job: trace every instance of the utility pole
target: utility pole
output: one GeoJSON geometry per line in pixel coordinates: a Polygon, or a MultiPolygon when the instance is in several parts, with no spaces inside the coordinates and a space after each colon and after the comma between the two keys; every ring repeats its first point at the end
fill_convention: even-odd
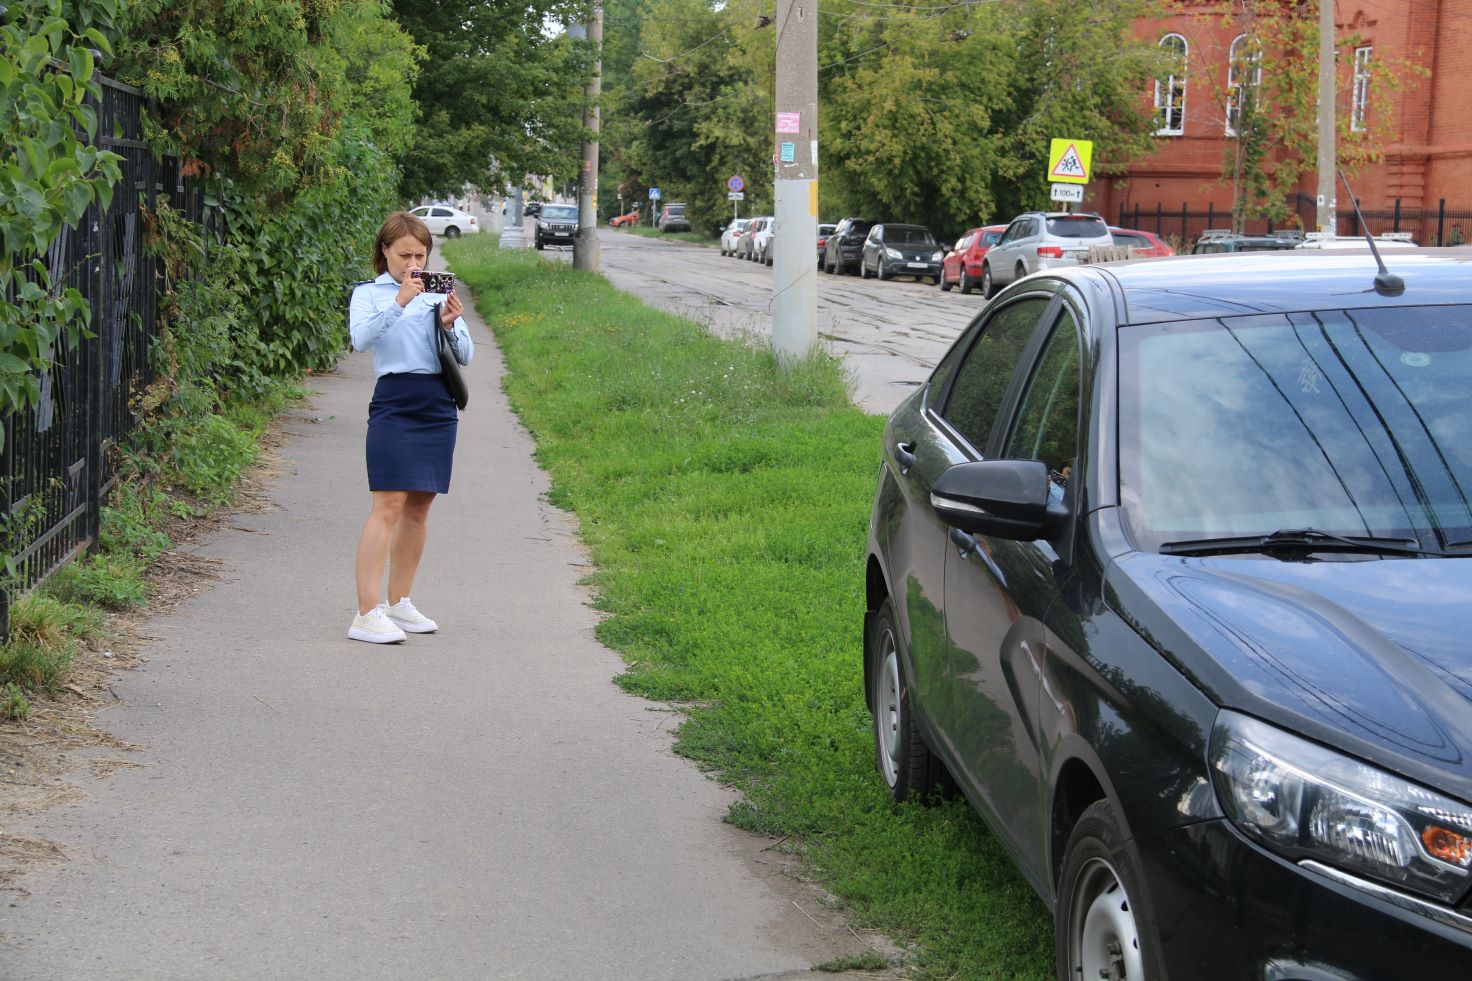
{"type": "Polygon", "coordinates": [[[776,93],[775,227],[773,241],[773,347],[780,363],[806,358],[817,343],[816,251],[818,204],[817,0],[777,0],[776,93]]]}
{"type": "Polygon", "coordinates": [[[597,234],[597,201],[599,158],[599,138],[601,114],[598,102],[601,92],[601,49],[603,18],[602,2],[595,2],[586,34],[593,56],[593,70],[585,91],[584,127],[587,131],[582,144],[582,166],[579,182],[579,221],[573,249],[573,265],[575,269],[597,272],[600,268],[600,255],[597,234]]]}
{"type": "Polygon", "coordinates": [[[1319,0],[1319,64],[1317,182],[1317,231],[1330,234],[1337,234],[1336,201],[1335,100],[1336,92],[1334,0],[1319,0]]]}

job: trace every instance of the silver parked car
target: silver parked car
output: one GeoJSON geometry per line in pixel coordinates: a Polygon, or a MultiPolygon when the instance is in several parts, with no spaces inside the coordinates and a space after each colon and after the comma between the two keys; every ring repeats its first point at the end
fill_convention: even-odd
{"type": "Polygon", "coordinates": [[[1001,238],[985,255],[982,274],[981,290],[984,297],[991,297],[1000,287],[1040,270],[1075,264],[1094,246],[1112,246],[1113,239],[1106,222],[1096,213],[1028,212],[1015,217],[1001,238]]]}

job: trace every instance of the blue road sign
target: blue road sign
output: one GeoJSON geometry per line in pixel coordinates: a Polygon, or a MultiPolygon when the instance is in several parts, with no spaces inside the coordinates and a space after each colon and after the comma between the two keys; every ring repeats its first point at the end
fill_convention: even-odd
{"type": "Polygon", "coordinates": [[[661,197],[661,192],[659,188],[655,187],[650,187],[648,190],[648,198],[651,200],[659,200],[661,197]]]}

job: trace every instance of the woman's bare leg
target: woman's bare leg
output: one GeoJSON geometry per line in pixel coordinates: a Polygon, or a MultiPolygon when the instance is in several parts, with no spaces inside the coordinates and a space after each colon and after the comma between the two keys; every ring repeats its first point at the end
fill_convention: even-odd
{"type": "Polygon", "coordinates": [[[356,556],[356,579],[359,614],[365,614],[381,603],[380,593],[384,572],[389,560],[390,546],[405,509],[410,492],[398,491],[372,491],[372,511],[362,530],[356,556]]]}
{"type": "Polygon", "coordinates": [[[388,600],[391,605],[412,594],[412,587],[422,556],[427,538],[427,516],[436,494],[429,492],[406,492],[407,497],[401,510],[401,515],[394,530],[389,549],[389,584],[388,600]]]}

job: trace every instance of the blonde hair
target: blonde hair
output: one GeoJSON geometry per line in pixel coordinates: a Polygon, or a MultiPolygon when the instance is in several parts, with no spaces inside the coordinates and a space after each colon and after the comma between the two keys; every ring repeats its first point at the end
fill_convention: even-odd
{"type": "Polygon", "coordinates": [[[389,215],[381,227],[375,242],[372,260],[372,266],[376,274],[381,275],[388,269],[385,251],[388,246],[402,238],[411,235],[426,247],[426,254],[432,251],[432,235],[423,221],[415,215],[405,211],[398,211],[389,215]]]}

